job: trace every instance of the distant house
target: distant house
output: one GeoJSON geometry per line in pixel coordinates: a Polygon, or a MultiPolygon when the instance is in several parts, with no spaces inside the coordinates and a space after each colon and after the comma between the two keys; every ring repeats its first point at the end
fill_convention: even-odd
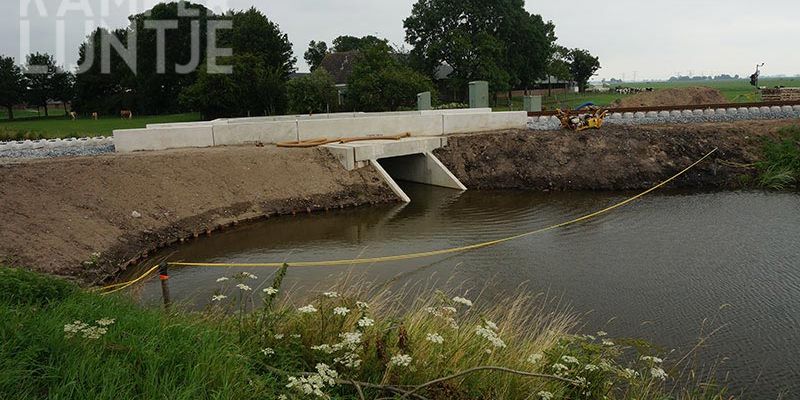
{"type": "Polygon", "coordinates": [[[343,103],[348,81],[353,71],[357,59],[360,53],[357,49],[353,51],[333,53],[327,54],[319,66],[324,69],[332,76],[339,94],[339,105],[343,103]]]}

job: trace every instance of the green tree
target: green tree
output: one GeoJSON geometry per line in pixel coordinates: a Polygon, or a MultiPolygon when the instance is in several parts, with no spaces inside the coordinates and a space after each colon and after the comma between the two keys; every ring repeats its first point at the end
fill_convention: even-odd
{"type": "Polygon", "coordinates": [[[14,120],[13,107],[21,102],[23,97],[25,85],[23,76],[20,67],[16,65],[14,59],[10,57],[0,56],[0,106],[6,107],[10,120],[14,120]]]}
{"type": "Polygon", "coordinates": [[[27,99],[30,104],[40,107],[44,107],[45,116],[49,116],[48,107],[47,108],[48,101],[56,98],[54,91],[58,75],[64,73],[56,64],[55,58],[47,53],[36,53],[28,55],[24,75],[28,88],[26,95],[27,99]]]}
{"type": "Polygon", "coordinates": [[[293,113],[300,114],[308,113],[310,114],[327,112],[336,105],[338,97],[338,92],[335,86],[335,82],[328,72],[321,68],[317,68],[310,75],[294,79],[288,82],[287,87],[289,110],[293,113]]]}
{"type": "Polygon", "coordinates": [[[323,41],[318,42],[314,41],[310,41],[308,50],[304,54],[304,58],[313,73],[321,64],[327,54],[329,53],[327,44],[323,41]]]}
{"type": "Polygon", "coordinates": [[[592,55],[587,50],[579,49],[574,49],[569,52],[568,58],[571,74],[573,78],[578,84],[580,91],[584,92],[588,84],[589,79],[601,68],[599,58],[592,55]]]}
{"type": "Polygon", "coordinates": [[[426,91],[433,91],[433,83],[423,75],[400,63],[387,44],[379,44],[362,49],[348,82],[347,97],[348,104],[354,109],[360,111],[396,111],[401,108],[413,108],[416,103],[417,94],[426,91]]]}
{"type": "Polygon", "coordinates": [[[388,46],[388,40],[379,38],[375,36],[371,35],[360,37],[346,35],[342,35],[333,40],[333,52],[343,52],[359,50],[370,47],[383,44],[388,46]]]}
{"type": "Polygon", "coordinates": [[[296,59],[293,54],[293,47],[286,34],[281,31],[279,25],[271,21],[260,11],[253,7],[245,11],[237,11],[224,17],[230,17],[233,24],[233,29],[220,31],[221,47],[230,47],[235,55],[251,54],[259,58],[265,67],[275,71],[287,79],[295,70],[296,59]]]}
{"type": "Polygon", "coordinates": [[[489,2],[481,0],[419,0],[413,7],[411,15],[404,22],[406,41],[413,46],[412,57],[416,66],[432,76],[441,64],[446,64],[454,69],[449,79],[458,87],[466,87],[467,82],[473,80],[488,80],[493,91],[503,91],[519,84],[530,84],[544,75],[546,64],[551,48],[551,41],[555,40],[553,24],[542,21],[541,16],[529,14],[524,8],[524,0],[501,0],[489,2]]]}
{"type": "Polygon", "coordinates": [[[242,54],[226,58],[220,65],[232,66],[234,72],[227,74],[209,73],[207,67],[203,66],[200,71],[196,82],[184,90],[180,97],[181,104],[185,107],[200,111],[205,119],[211,119],[223,117],[244,117],[256,115],[273,115],[286,108],[285,90],[285,82],[282,71],[267,66],[262,58],[252,54],[242,54]],[[285,94],[280,96],[275,94],[285,94]]]}
{"type": "Polygon", "coordinates": [[[71,72],[60,70],[53,77],[51,97],[54,100],[61,101],[63,106],[65,115],[70,114],[66,103],[71,103],[74,97],[74,87],[75,77],[71,72]]]}
{"type": "Polygon", "coordinates": [[[110,115],[115,114],[122,109],[132,109],[136,111],[134,94],[137,84],[135,76],[120,54],[114,51],[109,54],[109,71],[104,72],[102,68],[102,43],[113,39],[127,46],[127,40],[129,32],[125,29],[119,29],[111,32],[104,28],[97,28],[79,48],[79,70],[75,77],[74,94],[72,109],[77,112],[86,114],[97,112],[103,115],[110,115]]]}

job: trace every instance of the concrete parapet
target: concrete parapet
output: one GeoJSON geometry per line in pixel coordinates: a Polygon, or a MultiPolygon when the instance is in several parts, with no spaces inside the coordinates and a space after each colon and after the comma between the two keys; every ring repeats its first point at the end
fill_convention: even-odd
{"type": "Polygon", "coordinates": [[[523,111],[518,112],[504,112],[482,113],[472,114],[442,115],[443,127],[442,133],[447,134],[475,132],[508,129],[525,129],[527,121],[527,113],[523,111]]]}
{"type": "Polygon", "coordinates": [[[750,109],[745,107],[741,107],[737,109],[737,112],[740,113],[745,114],[750,112],[750,109]]]}
{"type": "Polygon", "coordinates": [[[800,111],[800,105],[796,105],[792,106],[793,110],[796,111],[800,111]]]}
{"type": "Polygon", "coordinates": [[[631,112],[627,112],[623,113],[623,118],[626,119],[633,119],[635,116],[635,114],[631,112]]]}
{"type": "Polygon", "coordinates": [[[668,112],[671,117],[680,117],[682,114],[683,113],[679,110],[673,110],[668,112]]]}
{"type": "Polygon", "coordinates": [[[716,113],[714,109],[706,109],[704,110],[703,111],[703,115],[709,115],[707,116],[713,115],[717,114],[716,113]]]}
{"type": "Polygon", "coordinates": [[[755,113],[757,114],[762,112],[761,108],[757,107],[751,107],[748,109],[750,113],[755,113]]]}
{"type": "Polygon", "coordinates": [[[638,119],[646,117],[646,113],[644,112],[636,112],[634,115],[634,117],[638,119]]]}
{"type": "Polygon", "coordinates": [[[665,118],[670,117],[670,112],[668,111],[662,111],[657,113],[657,116],[665,118]]]}
{"type": "Polygon", "coordinates": [[[250,144],[274,144],[279,142],[298,141],[298,121],[286,121],[284,122],[265,122],[257,123],[221,124],[213,126],[213,138],[215,146],[220,146],[250,144]]]}
{"type": "Polygon", "coordinates": [[[715,113],[721,115],[725,115],[727,114],[727,110],[723,108],[719,108],[715,110],[715,113]]]}
{"type": "Polygon", "coordinates": [[[783,109],[779,106],[772,106],[771,108],[770,106],[770,111],[775,112],[781,112],[782,110],[783,109]]]}
{"type": "Polygon", "coordinates": [[[738,113],[739,110],[736,108],[731,107],[726,110],[728,114],[734,114],[738,113]]]}
{"type": "Polygon", "coordinates": [[[659,113],[654,111],[651,111],[646,113],[646,116],[650,118],[658,117],[659,115],[659,113]]]}
{"type": "MultiPolygon", "coordinates": [[[[423,116],[419,115],[415,116],[407,115],[403,116],[368,117],[353,119],[339,119],[298,121],[298,140],[308,140],[322,138],[335,138],[365,136],[388,136],[409,133],[418,136],[437,136],[442,134],[442,116],[435,115],[423,116]]],[[[523,126],[527,123],[523,122],[523,126]]]]}
{"type": "Polygon", "coordinates": [[[694,115],[694,114],[693,110],[683,110],[682,113],[683,116],[690,116],[694,115]]]}
{"type": "Polygon", "coordinates": [[[694,109],[696,110],[692,110],[692,114],[696,116],[700,116],[705,115],[705,111],[701,109],[694,109]]]}
{"type": "Polygon", "coordinates": [[[620,113],[615,113],[617,112],[613,113],[612,113],[610,117],[612,119],[618,120],[623,118],[623,115],[620,113]]]}
{"type": "Polygon", "coordinates": [[[781,111],[786,112],[792,112],[793,110],[792,106],[786,105],[781,107],[781,111]]]}
{"type": "Polygon", "coordinates": [[[209,147],[214,146],[213,130],[212,126],[191,126],[187,127],[179,127],[150,129],[114,130],[114,143],[117,152],[129,152],[145,150],[161,150],[177,148],[200,147],[209,147]]]}

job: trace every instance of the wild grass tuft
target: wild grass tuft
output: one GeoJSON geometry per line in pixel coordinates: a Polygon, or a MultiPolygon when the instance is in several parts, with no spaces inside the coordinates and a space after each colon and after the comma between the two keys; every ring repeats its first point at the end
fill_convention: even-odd
{"type": "Polygon", "coordinates": [[[800,126],[793,126],[780,130],[778,139],[766,139],[763,146],[764,159],[756,165],[760,170],[759,181],[763,187],[776,190],[788,190],[800,188],[800,126]]]}

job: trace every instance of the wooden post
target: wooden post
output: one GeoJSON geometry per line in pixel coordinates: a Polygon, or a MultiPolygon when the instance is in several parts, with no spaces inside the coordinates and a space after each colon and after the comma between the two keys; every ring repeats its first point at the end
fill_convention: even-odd
{"type": "Polygon", "coordinates": [[[162,292],[162,296],[164,303],[165,307],[168,308],[171,306],[171,299],[169,287],[169,278],[168,264],[164,261],[160,266],[159,271],[159,275],[161,283],[162,292]]]}

